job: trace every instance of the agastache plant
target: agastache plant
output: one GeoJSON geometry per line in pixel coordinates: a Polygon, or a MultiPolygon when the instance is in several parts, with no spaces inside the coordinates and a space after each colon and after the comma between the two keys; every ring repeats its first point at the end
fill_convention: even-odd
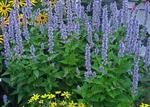
{"type": "Polygon", "coordinates": [[[79,37],[80,33],[80,24],[78,23],[77,22],[74,26],[74,30],[72,31],[74,31],[76,35],[76,39],[79,40],[80,36],[79,37]]]}
{"type": "Polygon", "coordinates": [[[135,52],[136,48],[136,47],[139,37],[139,23],[134,17],[130,19],[128,23],[126,36],[125,40],[125,44],[127,48],[127,51],[132,54],[136,54],[136,50],[135,52]]]}
{"type": "Polygon", "coordinates": [[[102,22],[102,31],[103,35],[102,40],[102,53],[101,51],[102,59],[102,63],[105,65],[107,61],[107,57],[108,43],[109,27],[108,16],[108,14],[107,7],[106,5],[103,9],[102,22]]]}
{"type": "Polygon", "coordinates": [[[112,14],[112,31],[114,32],[118,29],[119,23],[118,19],[119,11],[118,11],[116,2],[115,2],[110,5],[110,6],[112,14]]]}
{"type": "Polygon", "coordinates": [[[60,24],[63,20],[63,18],[64,6],[62,2],[62,0],[58,0],[56,4],[55,11],[55,15],[57,19],[58,22],[56,22],[60,24]]]}
{"type": "Polygon", "coordinates": [[[53,20],[52,8],[51,10],[51,6],[49,3],[48,14],[48,45],[49,49],[48,50],[50,53],[53,52],[54,43],[54,39],[53,34],[54,29],[52,25],[53,25],[52,18],[53,20]]]}
{"type": "Polygon", "coordinates": [[[73,14],[70,0],[68,0],[66,1],[67,13],[67,28],[68,26],[67,30],[68,28],[68,33],[70,34],[72,30],[73,32],[73,14]]]}
{"type": "Polygon", "coordinates": [[[67,41],[67,37],[68,39],[67,32],[67,27],[64,23],[63,20],[60,25],[60,32],[61,38],[64,42],[65,44],[67,41]]]}
{"type": "Polygon", "coordinates": [[[134,20],[133,23],[133,31],[131,37],[130,45],[129,52],[136,54],[136,48],[138,44],[139,34],[139,22],[136,20],[134,20]]]}
{"type": "Polygon", "coordinates": [[[23,54],[23,50],[24,51],[22,42],[21,31],[19,22],[16,10],[14,10],[13,13],[14,20],[15,26],[15,42],[16,44],[15,49],[15,53],[17,57],[19,57],[23,54]]]}
{"type": "Polygon", "coordinates": [[[100,23],[101,9],[101,0],[94,0],[93,3],[93,9],[92,20],[92,24],[93,28],[97,29],[95,30],[98,31],[100,30],[100,23]]]}
{"type": "Polygon", "coordinates": [[[3,34],[4,36],[3,35],[4,39],[4,53],[6,60],[5,61],[7,65],[12,56],[11,54],[11,50],[9,40],[10,40],[7,32],[6,32],[3,34]]]}
{"type": "Polygon", "coordinates": [[[85,62],[86,72],[84,73],[85,79],[87,79],[91,76],[89,75],[92,75],[91,62],[91,51],[90,53],[91,48],[89,44],[87,42],[85,50],[85,62]]]}
{"type": "Polygon", "coordinates": [[[94,45],[93,40],[93,30],[91,25],[88,21],[87,26],[87,40],[91,47],[95,46],[94,45]]]}
{"type": "Polygon", "coordinates": [[[77,18],[80,19],[81,19],[82,6],[81,5],[81,0],[75,0],[75,5],[77,18]]]}
{"type": "Polygon", "coordinates": [[[133,77],[133,94],[135,97],[138,93],[138,89],[139,75],[139,70],[140,56],[140,51],[141,45],[141,41],[137,41],[136,47],[136,51],[137,55],[136,53],[134,60],[134,64],[133,75],[132,73],[133,77]]]}
{"type": "Polygon", "coordinates": [[[30,0],[26,0],[26,5],[29,7],[33,6],[32,5],[30,0]]]}
{"type": "Polygon", "coordinates": [[[8,30],[9,36],[11,40],[15,41],[14,34],[14,22],[13,15],[13,11],[11,11],[9,17],[9,21],[8,30]]]}
{"type": "Polygon", "coordinates": [[[146,67],[150,69],[150,38],[149,36],[147,43],[147,45],[144,59],[145,65],[146,67]]]}
{"type": "Polygon", "coordinates": [[[35,49],[34,45],[31,45],[30,48],[30,58],[33,60],[35,60],[36,56],[35,55],[35,49]]]}
{"type": "Polygon", "coordinates": [[[119,49],[118,56],[120,57],[124,57],[125,53],[125,48],[126,50],[125,45],[123,41],[120,41],[119,44],[119,49]]]}
{"type": "Polygon", "coordinates": [[[51,54],[53,52],[54,42],[53,31],[53,27],[49,26],[48,29],[48,43],[49,49],[48,50],[51,54]]]}
{"type": "Polygon", "coordinates": [[[123,4],[122,11],[123,17],[122,18],[123,24],[125,24],[126,25],[128,21],[128,12],[129,14],[128,9],[128,0],[123,0],[123,4]]]}
{"type": "Polygon", "coordinates": [[[27,17],[25,12],[25,8],[22,8],[23,18],[22,17],[23,27],[23,35],[26,40],[28,40],[30,38],[27,24],[27,17]]]}
{"type": "Polygon", "coordinates": [[[138,70],[139,72],[139,59],[137,59],[139,58],[135,59],[134,63],[133,76],[133,95],[135,95],[135,97],[138,93],[138,87],[139,75],[138,70]]]}
{"type": "Polygon", "coordinates": [[[148,21],[148,17],[150,10],[150,2],[148,0],[145,4],[145,14],[144,25],[143,23],[144,27],[144,34],[146,34],[147,30],[146,25],[148,21]]]}

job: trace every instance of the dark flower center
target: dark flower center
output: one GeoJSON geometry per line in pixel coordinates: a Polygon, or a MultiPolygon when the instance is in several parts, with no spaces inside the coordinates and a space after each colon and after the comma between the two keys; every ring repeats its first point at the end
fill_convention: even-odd
{"type": "Polygon", "coordinates": [[[20,22],[24,21],[22,20],[24,19],[20,18],[20,22]]]}
{"type": "Polygon", "coordinates": [[[44,20],[44,16],[41,16],[41,19],[44,20]]]}
{"type": "Polygon", "coordinates": [[[7,7],[2,7],[3,10],[7,9],[5,8],[7,7]]]}

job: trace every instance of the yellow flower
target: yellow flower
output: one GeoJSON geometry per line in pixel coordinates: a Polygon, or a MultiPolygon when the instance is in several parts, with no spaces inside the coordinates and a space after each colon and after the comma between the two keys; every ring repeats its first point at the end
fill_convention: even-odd
{"type": "Polygon", "coordinates": [[[61,91],[55,91],[55,94],[61,94],[61,91]]]}
{"type": "Polygon", "coordinates": [[[0,35],[0,44],[4,43],[3,42],[3,35],[0,35]]]}
{"type": "Polygon", "coordinates": [[[40,96],[39,94],[33,94],[33,95],[28,101],[28,103],[31,103],[38,100],[40,96]]]}
{"type": "Polygon", "coordinates": [[[60,106],[64,106],[68,103],[67,102],[63,100],[63,102],[62,100],[59,104],[60,106]]]}
{"type": "Polygon", "coordinates": [[[60,95],[66,98],[68,98],[72,95],[67,91],[65,92],[64,92],[60,95]]]}
{"type": "MultiPolygon", "coordinates": [[[[25,5],[25,1],[23,0],[18,0],[19,1],[18,6],[18,8],[23,7],[25,5]]],[[[11,1],[9,3],[13,6],[15,6],[15,4],[17,0],[9,0],[11,1]]]]}
{"type": "Polygon", "coordinates": [[[57,103],[55,102],[51,102],[50,105],[50,107],[56,107],[57,105],[57,103]]]}
{"type": "Polygon", "coordinates": [[[38,100],[40,101],[37,103],[42,104],[45,102],[43,100],[38,100]]]}
{"type": "Polygon", "coordinates": [[[42,95],[41,94],[41,98],[45,99],[46,98],[49,96],[46,94],[42,95]]]}
{"type": "Polygon", "coordinates": [[[52,7],[54,7],[56,5],[57,1],[58,0],[50,0],[52,7]]]}
{"type": "Polygon", "coordinates": [[[34,101],[38,100],[40,96],[39,94],[32,94],[34,95],[30,98],[34,99],[34,101]]]}
{"type": "Polygon", "coordinates": [[[7,0],[5,0],[5,4],[2,0],[2,2],[0,2],[0,14],[5,17],[7,17],[9,12],[10,12],[11,8],[10,9],[10,4],[7,4],[7,0]]]}
{"type": "Polygon", "coordinates": [[[71,101],[68,106],[69,107],[75,107],[76,106],[76,102],[75,104],[73,101],[71,101]]]}
{"type": "Polygon", "coordinates": [[[48,17],[46,13],[40,13],[37,17],[37,21],[36,19],[37,24],[42,25],[40,24],[45,24],[46,23],[48,19],[46,18],[48,17]]]}
{"type": "Polygon", "coordinates": [[[78,103],[78,106],[76,107],[86,107],[84,103],[78,103]]]}
{"type": "Polygon", "coordinates": [[[19,14],[18,19],[20,24],[23,24],[23,14],[19,14]]]}
{"type": "Polygon", "coordinates": [[[148,104],[141,103],[140,107],[150,107],[148,104]]]}
{"type": "Polygon", "coordinates": [[[48,96],[48,100],[49,99],[55,98],[57,96],[53,94],[48,94],[47,98],[48,96]]]}
{"type": "Polygon", "coordinates": [[[32,6],[36,6],[34,5],[38,2],[35,0],[31,0],[31,1],[32,6]]]}

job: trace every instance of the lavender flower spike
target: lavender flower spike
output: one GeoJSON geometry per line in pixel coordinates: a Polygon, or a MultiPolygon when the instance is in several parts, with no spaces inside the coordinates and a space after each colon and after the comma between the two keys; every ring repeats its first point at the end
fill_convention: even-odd
{"type": "Polygon", "coordinates": [[[48,29],[48,39],[49,37],[48,42],[49,49],[48,50],[49,52],[53,52],[54,43],[53,36],[53,27],[49,26],[48,29]]]}
{"type": "Polygon", "coordinates": [[[97,0],[94,0],[93,5],[93,10],[92,21],[93,27],[97,30],[95,31],[99,31],[100,27],[100,23],[101,9],[101,1],[97,0]]]}
{"type": "Polygon", "coordinates": [[[138,75],[139,67],[139,58],[137,58],[139,57],[135,58],[134,64],[133,77],[133,93],[135,97],[138,93],[138,88],[139,74],[138,75]]]}
{"type": "Polygon", "coordinates": [[[14,32],[14,22],[13,15],[13,11],[11,11],[9,17],[9,21],[8,30],[9,36],[11,40],[15,41],[14,32]]]}
{"type": "Polygon", "coordinates": [[[4,54],[6,58],[6,59],[8,62],[11,58],[11,53],[9,41],[9,37],[7,32],[6,32],[2,35],[4,35],[4,54]]]}
{"type": "Polygon", "coordinates": [[[120,41],[119,44],[119,49],[118,56],[120,57],[124,57],[125,53],[125,45],[123,41],[120,41]]]}
{"type": "Polygon", "coordinates": [[[14,9],[13,14],[15,26],[15,33],[16,31],[15,35],[15,39],[16,47],[15,48],[16,56],[19,57],[23,54],[24,51],[22,42],[21,31],[19,22],[17,14],[17,11],[15,10],[14,9]]]}
{"type": "Polygon", "coordinates": [[[144,59],[145,65],[146,67],[150,68],[150,36],[148,39],[146,50],[144,59]]]}
{"type": "Polygon", "coordinates": [[[8,95],[3,95],[3,101],[4,105],[6,105],[8,101],[7,96],[8,95]]]}
{"type": "Polygon", "coordinates": [[[63,41],[66,42],[68,37],[67,34],[66,28],[67,28],[63,21],[62,21],[60,25],[60,27],[61,39],[65,40],[63,41]]]}
{"type": "Polygon", "coordinates": [[[126,25],[128,21],[128,0],[123,0],[123,5],[122,9],[123,7],[122,12],[123,16],[122,19],[124,24],[126,25]]]}
{"type": "Polygon", "coordinates": [[[29,38],[29,33],[27,23],[27,17],[25,12],[25,8],[22,8],[23,18],[23,35],[27,41],[30,37],[29,38]]]}
{"type": "Polygon", "coordinates": [[[35,59],[36,55],[35,57],[35,49],[34,45],[31,45],[30,48],[30,53],[31,57],[30,55],[31,59],[35,59]]]}
{"type": "Polygon", "coordinates": [[[102,23],[102,31],[103,35],[102,40],[102,54],[101,52],[102,58],[102,63],[105,65],[107,61],[107,57],[108,43],[109,27],[108,16],[107,6],[106,5],[103,9],[103,13],[102,20],[103,18],[102,23]]]}
{"type": "Polygon", "coordinates": [[[90,48],[89,44],[86,44],[85,53],[85,66],[87,71],[84,73],[85,78],[88,79],[91,74],[92,76],[91,63],[91,57],[90,48]]]}
{"type": "Polygon", "coordinates": [[[112,14],[112,28],[113,32],[116,31],[119,25],[118,17],[119,13],[119,11],[118,11],[116,2],[115,2],[110,5],[110,6],[112,14]]]}
{"type": "Polygon", "coordinates": [[[32,5],[30,0],[26,0],[26,3],[28,7],[31,7],[32,5]]]}

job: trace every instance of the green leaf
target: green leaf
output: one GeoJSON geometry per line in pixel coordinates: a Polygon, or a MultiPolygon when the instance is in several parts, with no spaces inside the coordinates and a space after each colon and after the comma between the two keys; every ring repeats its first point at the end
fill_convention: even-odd
{"type": "Polygon", "coordinates": [[[18,105],[23,99],[24,95],[22,94],[18,94],[18,105]]]}
{"type": "Polygon", "coordinates": [[[34,73],[34,74],[38,79],[39,75],[39,71],[37,70],[36,70],[32,72],[34,73]]]}

